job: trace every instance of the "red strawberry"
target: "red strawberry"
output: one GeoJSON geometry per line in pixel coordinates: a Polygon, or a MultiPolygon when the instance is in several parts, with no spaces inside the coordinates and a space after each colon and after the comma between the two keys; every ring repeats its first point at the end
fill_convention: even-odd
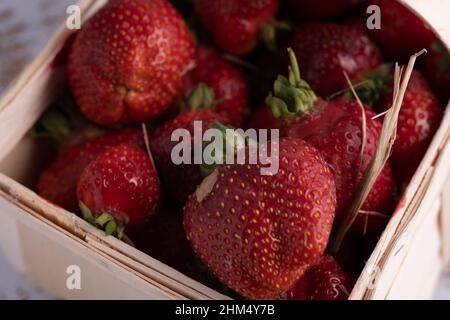
{"type": "Polygon", "coordinates": [[[288,3],[289,13],[293,16],[302,19],[327,19],[335,17],[343,13],[353,6],[365,0],[362,0],[296,0],[288,0],[287,3],[288,3]]]}
{"type": "Polygon", "coordinates": [[[102,152],[108,148],[118,144],[125,143],[132,145],[139,146],[144,144],[141,131],[136,129],[124,129],[117,132],[110,133],[95,139],[90,140],[71,146],[58,156],[58,158],[41,174],[38,185],[38,194],[51,202],[60,206],[71,212],[78,212],[79,208],[76,193],[76,185],[81,174],[86,167],[102,152]]]}
{"type": "Polygon", "coordinates": [[[166,207],[163,207],[152,219],[151,223],[132,237],[133,242],[138,249],[146,253],[150,256],[176,269],[181,272],[186,273],[190,271],[188,266],[194,263],[195,255],[186,237],[183,227],[183,213],[166,207]]]}
{"type": "Polygon", "coordinates": [[[205,47],[200,47],[197,53],[195,69],[186,76],[187,87],[191,89],[203,82],[214,91],[216,103],[213,109],[218,113],[228,118],[234,126],[241,126],[247,109],[247,87],[246,80],[239,70],[232,65],[212,49],[205,47]]]}
{"type": "Polygon", "coordinates": [[[173,149],[180,141],[172,141],[171,136],[175,129],[184,129],[188,130],[191,136],[192,153],[195,147],[203,142],[194,139],[194,121],[201,121],[202,132],[213,127],[213,123],[218,122],[228,124],[229,120],[209,109],[201,109],[187,112],[167,122],[157,129],[152,136],[150,143],[152,152],[161,180],[163,188],[165,192],[170,198],[175,200],[179,204],[184,204],[188,196],[195,191],[196,187],[202,182],[203,178],[199,165],[193,164],[185,164],[175,165],[172,160],[171,155],[173,149]]]}
{"type": "Polygon", "coordinates": [[[103,152],[85,168],[79,179],[77,186],[77,196],[83,212],[86,216],[86,206],[91,213],[93,222],[105,228],[106,232],[121,237],[122,229],[131,230],[142,229],[159,208],[160,190],[156,171],[147,153],[142,148],[121,144],[110,148],[103,152]]]}
{"type": "MultiPolygon", "coordinates": [[[[361,151],[363,143],[362,120],[362,109],[356,101],[343,99],[327,101],[318,98],[306,82],[300,78],[300,74],[295,56],[291,49],[290,54],[292,66],[289,80],[280,76],[274,86],[274,96],[270,95],[266,101],[276,115],[285,117],[281,126],[281,136],[300,138],[310,143],[321,152],[335,176],[337,195],[337,218],[340,219],[348,207],[353,196],[376,149],[381,132],[381,123],[379,119],[372,119],[376,115],[369,107],[363,107],[366,119],[366,143],[362,154],[361,151]]],[[[379,217],[383,218],[381,228],[387,221],[385,215],[390,214],[395,205],[396,187],[390,166],[387,165],[379,177],[364,204],[362,209],[371,214],[361,214],[353,227],[359,232],[376,231],[380,228],[379,217]]]]}
{"type": "Polygon", "coordinates": [[[355,24],[359,24],[360,28],[364,28],[380,47],[385,58],[390,61],[407,62],[410,56],[418,52],[424,48],[429,48],[430,44],[436,41],[436,37],[431,28],[420,18],[408,8],[399,1],[385,0],[369,0],[364,6],[364,10],[356,17],[352,17],[350,23],[355,24]],[[375,5],[380,8],[381,18],[381,29],[368,29],[366,24],[369,16],[366,13],[366,8],[370,5],[375,5]]]}
{"type": "MultiPolygon", "coordinates": [[[[371,191],[367,197],[359,213],[359,215],[352,226],[352,230],[358,234],[367,235],[368,233],[372,233],[376,234],[384,230],[397,203],[397,193],[398,189],[394,174],[390,163],[388,163],[378,177],[371,191]]],[[[370,154],[373,156],[375,150],[374,148],[370,154]]]]}
{"type": "Polygon", "coordinates": [[[288,299],[293,300],[347,300],[348,297],[353,287],[354,283],[348,274],[345,273],[332,256],[325,255],[314,265],[308,269],[287,295],[288,299]]]}
{"type": "MultiPolygon", "coordinates": [[[[366,146],[361,160],[362,134],[362,113],[358,102],[349,100],[334,100],[330,101],[320,101],[316,103],[313,112],[285,120],[281,129],[281,135],[300,138],[304,139],[319,149],[330,166],[336,178],[337,198],[337,215],[341,216],[347,208],[376,149],[381,132],[381,122],[377,119],[372,119],[376,114],[368,107],[364,108],[367,124],[366,135],[366,146]]],[[[366,212],[361,214],[353,227],[359,230],[377,230],[384,227],[388,220],[385,215],[390,214],[395,205],[396,190],[394,177],[388,164],[382,172],[365,202],[362,209],[366,212]]]]}
{"type": "Polygon", "coordinates": [[[369,38],[366,34],[356,27],[340,25],[328,23],[311,22],[302,24],[298,27],[293,37],[291,44],[294,50],[298,55],[303,77],[319,95],[326,97],[348,87],[344,74],[345,71],[351,80],[355,80],[384,62],[378,48],[369,38]]]}
{"type": "MultiPolygon", "coordinates": [[[[426,80],[419,71],[414,71],[410,80],[408,88],[406,92],[400,112],[398,122],[397,137],[394,146],[392,156],[392,162],[395,174],[401,186],[406,187],[416,170],[428,148],[429,145],[442,120],[442,109],[439,101],[432,91],[426,80]]],[[[392,104],[392,91],[382,98],[377,104],[380,111],[387,110],[392,104]]]]}
{"type": "Polygon", "coordinates": [[[273,114],[268,107],[264,105],[256,110],[252,115],[251,113],[249,124],[248,122],[248,127],[254,129],[268,129],[266,130],[275,129],[279,129],[280,127],[280,121],[273,114]]]}
{"type": "MultiPolygon", "coordinates": [[[[279,170],[271,175],[261,175],[259,164],[241,165],[222,165],[202,183],[195,193],[189,197],[184,210],[184,225],[188,239],[197,254],[219,280],[240,294],[252,299],[273,299],[291,288],[301,276],[307,267],[320,258],[327,244],[334,217],[335,203],[335,188],[332,174],[318,151],[307,143],[298,139],[286,138],[271,142],[279,151],[279,170]]],[[[246,148],[247,152],[257,152],[256,148],[246,148]]],[[[260,147],[264,153],[268,145],[260,147]]]]}
{"type": "Polygon", "coordinates": [[[274,18],[279,6],[279,0],[261,0],[257,1],[251,0],[197,0],[196,5],[197,15],[206,31],[209,32],[216,44],[226,51],[232,54],[239,55],[249,54],[257,45],[260,35],[266,30],[271,28],[274,18]]]}
{"type": "Polygon", "coordinates": [[[110,2],[86,23],[78,35],[71,50],[68,64],[69,78],[74,96],[82,111],[91,120],[102,125],[124,124],[142,122],[153,119],[163,113],[181,92],[184,75],[193,61],[194,45],[186,24],[170,3],[165,0],[115,0],[110,2]]]}
{"type": "Polygon", "coordinates": [[[441,100],[445,105],[449,102],[450,98],[450,54],[444,44],[440,42],[436,42],[432,44],[430,49],[425,59],[422,71],[427,78],[430,82],[434,90],[441,100]]]}

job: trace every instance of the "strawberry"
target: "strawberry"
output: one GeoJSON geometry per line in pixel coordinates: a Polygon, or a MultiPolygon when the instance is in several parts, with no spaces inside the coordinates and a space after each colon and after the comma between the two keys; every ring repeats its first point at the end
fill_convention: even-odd
{"type": "Polygon", "coordinates": [[[243,122],[247,107],[247,87],[246,80],[239,70],[219,55],[217,52],[210,48],[203,46],[198,49],[196,59],[196,66],[186,77],[187,86],[190,90],[201,83],[205,84],[213,90],[216,99],[214,110],[218,113],[228,118],[234,126],[241,126],[243,122]]]}
{"type": "Polygon", "coordinates": [[[181,272],[186,273],[190,272],[188,266],[194,263],[195,259],[195,255],[186,237],[183,227],[183,214],[165,205],[161,209],[152,219],[152,221],[143,229],[132,236],[132,240],[136,247],[153,258],[158,260],[181,272]]]}
{"type": "MultiPolygon", "coordinates": [[[[359,213],[359,215],[352,226],[352,230],[358,234],[366,235],[369,233],[376,234],[384,230],[395,207],[397,202],[397,192],[398,190],[396,180],[390,162],[384,168],[378,177],[371,191],[367,197],[359,213]]],[[[363,171],[358,172],[358,181],[360,181],[363,171]]],[[[376,149],[372,149],[370,153],[372,157],[376,149]]]]}
{"type": "Polygon", "coordinates": [[[71,212],[77,213],[79,209],[76,193],[76,185],[81,174],[86,167],[102,152],[108,148],[123,143],[138,146],[143,146],[144,141],[140,130],[134,129],[124,129],[119,131],[106,134],[97,138],[79,143],[71,146],[63,151],[53,163],[41,174],[37,188],[39,195],[53,203],[62,207],[71,212]]]}
{"type": "Polygon", "coordinates": [[[450,93],[448,89],[450,86],[450,54],[444,44],[440,42],[436,42],[432,44],[423,64],[422,71],[429,81],[432,87],[441,100],[445,105],[449,102],[450,98],[450,93]]]}
{"type": "MultiPolygon", "coordinates": [[[[351,200],[374,153],[381,133],[381,122],[377,119],[372,119],[376,114],[368,107],[363,108],[367,122],[366,137],[366,146],[361,160],[362,134],[362,120],[361,109],[357,102],[349,100],[333,100],[328,102],[322,101],[315,104],[313,112],[290,119],[285,119],[281,131],[281,135],[305,139],[321,151],[336,177],[337,199],[337,214],[340,218],[350,204],[351,200]]],[[[363,211],[353,227],[360,232],[381,230],[387,222],[386,215],[390,214],[395,205],[396,195],[396,185],[390,165],[387,165],[378,178],[373,188],[362,207],[363,211]]]]}
{"type": "MultiPolygon", "coordinates": [[[[310,143],[320,151],[334,173],[336,181],[337,205],[336,218],[340,220],[350,204],[352,198],[376,149],[381,132],[381,123],[379,119],[374,119],[375,113],[368,107],[361,108],[357,101],[341,99],[326,101],[318,98],[307,82],[301,79],[296,57],[293,51],[289,49],[291,62],[289,79],[280,76],[274,86],[274,95],[269,95],[266,101],[276,116],[283,116],[280,135],[303,139],[310,143]],[[366,120],[366,141],[363,153],[362,110],[363,108],[366,120]]],[[[377,231],[387,223],[386,215],[390,213],[395,205],[396,187],[391,169],[388,163],[381,173],[363,206],[364,212],[358,216],[357,222],[353,226],[356,232],[377,231]]]]}
{"type": "Polygon", "coordinates": [[[380,47],[384,57],[389,61],[397,61],[403,63],[408,61],[409,57],[424,48],[429,48],[431,44],[436,41],[436,36],[430,27],[419,17],[399,1],[385,0],[369,0],[359,14],[350,18],[349,23],[359,25],[360,28],[368,31],[370,36],[380,47]],[[368,17],[366,13],[366,8],[370,5],[377,5],[380,9],[381,29],[368,29],[366,24],[368,17]]]}
{"type": "Polygon", "coordinates": [[[156,171],[148,154],[142,148],[124,144],[120,144],[106,150],[102,153],[83,170],[77,185],[77,195],[82,212],[87,220],[103,227],[108,234],[112,234],[122,238],[124,230],[138,230],[143,228],[149,220],[156,212],[159,206],[160,196],[160,189],[156,171]]]}
{"type": "Polygon", "coordinates": [[[184,76],[194,59],[194,45],[186,24],[170,3],[165,0],[112,0],[86,23],[76,38],[70,53],[68,65],[69,79],[74,96],[84,115],[94,122],[103,125],[126,124],[147,121],[161,115],[181,92],[184,76]]]}
{"type": "MultiPolygon", "coordinates": [[[[414,71],[412,75],[403,101],[398,120],[397,137],[394,146],[392,156],[392,163],[397,180],[402,187],[406,187],[416,170],[428,148],[431,141],[440,124],[443,115],[442,108],[438,99],[434,94],[426,80],[419,71],[414,71]]],[[[392,90],[390,91],[376,103],[377,109],[381,111],[387,110],[392,105],[392,90]]]]}
{"type": "Polygon", "coordinates": [[[197,186],[202,182],[203,178],[199,165],[193,164],[185,164],[175,165],[172,160],[171,156],[173,148],[180,142],[171,140],[172,133],[177,129],[187,129],[191,135],[192,153],[195,147],[203,142],[194,139],[194,121],[201,121],[202,131],[203,132],[211,128],[215,122],[220,122],[225,124],[229,124],[229,120],[208,108],[204,109],[199,109],[199,107],[210,107],[214,99],[212,90],[200,85],[192,94],[188,102],[191,107],[192,111],[188,111],[165,123],[157,129],[151,138],[150,145],[155,162],[165,193],[179,204],[183,205],[190,194],[194,192],[197,186]]]}
{"type": "Polygon", "coordinates": [[[261,0],[257,1],[249,0],[196,0],[196,7],[197,15],[205,30],[210,34],[217,45],[227,52],[236,55],[244,55],[250,53],[257,46],[260,35],[267,35],[266,38],[270,38],[273,34],[273,29],[276,25],[274,18],[279,6],[279,0],[261,0]]]}
{"type": "Polygon", "coordinates": [[[348,87],[346,80],[343,73],[346,72],[351,80],[356,80],[361,76],[378,66],[383,62],[380,52],[376,45],[372,42],[366,34],[358,28],[330,23],[308,22],[300,25],[295,32],[291,42],[293,49],[299,56],[299,61],[303,77],[319,95],[326,97],[348,87]]]}
{"type": "Polygon", "coordinates": [[[335,0],[331,1],[327,0],[289,0],[287,1],[290,14],[295,17],[301,19],[326,19],[333,18],[345,12],[353,6],[365,0],[335,0]]]}
{"type": "MultiPolygon", "coordinates": [[[[271,142],[279,151],[279,170],[269,175],[261,175],[260,164],[240,164],[219,166],[199,187],[195,193],[189,197],[184,209],[184,226],[188,239],[196,253],[220,281],[243,296],[254,299],[274,299],[292,287],[308,267],[322,255],[327,243],[334,217],[335,205],[335,187],[332,174],[318,151],[306,142],[298,139],[285,138],[271,142]]],[[[267,145],[263,145],[259,148],[247,147],[245,152],[266,152],[267,145]]]]}
{"type": "Polygon", "coordinates": [[[291,300],[347,300],[348,296],[352,289],[354,283],[348,274],[345,273],[332,256],[324,255],[316,264],[309,268],[291,290],[287,293],[287,298],[291,300]]]}
{"type": "Polygon", "coordinates": [[[248,124],[248,128],[257,129],[268,129],[266,130],[275,129],[279,129],[280,127],[280,121],[273,114],[268,107],[264,105],[265,106],[259,107],[252,115],[251,113],[250,119],[248,124]]]}

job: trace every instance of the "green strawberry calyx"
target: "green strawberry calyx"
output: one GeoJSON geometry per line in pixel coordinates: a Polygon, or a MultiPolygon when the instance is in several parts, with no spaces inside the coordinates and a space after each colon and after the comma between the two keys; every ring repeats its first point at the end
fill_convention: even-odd
{"type": "MultiPolygon", "coordinates": [[[[215,121],[212,126],[212,128],[220,131],[222,140],[219,148],[213,148],[214,152],[213,152],[211,161],[204,161],[200,166],[200,171],[203,177],[207,177],[221,164],[225,163],[225,161],[228,157],[232,157],[239,150],[248,146],[257,146],[257,142],[243,135],[237,130],[230,126],[226,126],[219,122],[215,121]],[[218,151],[217,153],[214,151],[218,151]]],[[[205,142],[204,148],[211,145],[220,142],[218,141],[214,140],[211,142],[205,142]]]]}
{"type": "Polygon", "coordinates": [[[438,68],[439,76],[443,75],[450,70],[450,55],[447,50],[445,46],[442,42],[434,42],[431,46],[432,49],[437,52],[441,54],[443,56],[438,60],[437,65],[438,63],[438,68]]]}
{"type": "Polygon", "coordinates": [[[91,211],[83,202],[79,202],[79,206],[84,219],[92,225],[99,229],[104,231],[107,236],[113,236],[119,239],[132,246],[134,246],[131,240],[124,232],[124,226],[119,223],[113,216],[107,213],[103,213],[96,217],[95,218],[91,211]]]}
{"type": "Polygon", "coordinates": [[[61,113],[55,110],[51,109],[45,112],[41,117],[36,125],[33,129],[32,133],[34,138],[41,139],[49,139],[53,140],[58,143],[62,143],[65,137],[69,135],[71,131],[70,125],[68,119],[61,113]]]}
{"type": "Polygon", "coordinates": [[[84,119],[77,107],[73,97],[69,94],[65,93],[60,96],[57,99],[41,116],[33,128],[32,133],[33,137],[37,139],[44,139],[53,141],[61,145],[71,133],[81,130],[86,124],[84,119]]]}
{"type": "Polygon", "coordinates": [[[276,118],[286,117],[300,115],[308,113],[315,104],[318,98],[308,83],[304,80],[301,77],[299,66],[294,51],[289,47],[288,52],[290,60],[289,73],[288,77],[280,75],[278,77],[274,83],[273,89],[273,93],[270,93],[266,99],[266,103],[276,118]]]}
{"type": "MultiPolygon", "coordinates": [[[[389,63],[381,65],[362,77],[361,82],[354,85],[354,89],[358,97],[362,103],[369,106],[373,106],[381,97],[388,93],[392,85],[394,78],[393,69],[393,65],[389,63]]],[[[357,97],[354,96],[353,91],[349,89],[344,93],[344,97],[350,99],[354,99],[357,97]]]]}
{"type": "Polygon", "coordinates": [[[215,104],[215,95],[213,90],[204,83],[199,83],[189,94],[187,100],[188,106],[190,110],[194,110],[214,108],[215,104]]]}

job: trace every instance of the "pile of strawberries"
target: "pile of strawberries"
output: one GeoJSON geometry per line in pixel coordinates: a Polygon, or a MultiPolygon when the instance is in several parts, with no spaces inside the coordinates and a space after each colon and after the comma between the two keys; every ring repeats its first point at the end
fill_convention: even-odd
{"type": "MultiPolygon", "coordinates": [[[[57,158],[41,175],[37,189],[40,195],[49,201],[79,215],[97,227],[196,279],[236,297],[255,299],[346,299],[377,238],[386,226],[399,198],[419,165],[441,121],[444,103],[449,99],[450,57],[442,44],[426,24],[397,1],[389,0],[172,0],[111,0],[77,32],[68,54],[67,67],[70,91],[43,115],[35,130],[37,137],[54,137],[59,143],[57,158]],[[273,142],[279,151],[279,170],[268,175],[260,174],[261,164],[223,164],[208,169],[198,164],[175,164],[170,157],[177,142],[172,139],[173,131],[181,128],[193,134],[195,121],[201,121],[202,128],[280,129],[280,138],[273,142]],[[397,136],[392,156],[375,183],[339,252],[329,252],[329,241],[340,227],[378,144],[383,118],[380,114],[392,106],[393,62],[404,62],[423,47],[430,51],[414,71],[399,116],[397,136]],[[366,7],[372,4],[381,7],[381,30],[367,28],[366,7]],[[365,105],[361,105],[350,90],[348,79],[365,105]]],[[[246,152],[267,149],[268,145],[248,146],[246,152]]],[[[192,137],[193,145],[202,143],[192,137]]]]}

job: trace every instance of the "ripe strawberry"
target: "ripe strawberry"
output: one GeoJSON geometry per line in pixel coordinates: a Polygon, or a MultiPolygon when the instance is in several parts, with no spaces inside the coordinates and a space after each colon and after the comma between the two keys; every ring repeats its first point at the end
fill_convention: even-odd
{"type": "MultiPolygon", "coordinates": [[[[225,124],[229,124],[229,120],[209,109],[199,109],[184,113],[160,126],[151,137],[150,144],[155,163],[159,173],[163,188],[168,196],[179,204],[183,205],[190,194],[194,192],[197,186],[202,182],[203,178],[199,165],[193,164],[185,164],[175,165],[172,160],[171,155],[173,149],[180,141],[172,141],[171,136],[175,129],[187,129],[191,135],[192,156],[196,145],[202,144],[201,140],[199,141],[194,138],[194,121],[201,121],[202,128],[202,132],[212,128],[214,122],[220,122],[225,124]]],[[[194,93],[191,97],[197,95],[194,93]]]]}
{"type": "Polygon", "coordinates": [[[38,185],[38,191],[39,195],[53,203],[62,207],[71,212],[77,213],[79,209],[76,193],[76,185],[81,174],[86,167],[101,153],[108,148],[119,144],[124,143],[136,146],[143,146],[144,143],[141,131],[136,129],[124,129],[119,131],[106,134],[97,138],[73,145],[63,151],[53,163],[41,174],[38,185]]]}
{"type": "Polygon", "coordinates": [[[353,6],[365,0],[335,0],[331,1],[327,0],[287,0],[289,11],[291,15],[300,19],[327,19],[335,17],[345,12],[353,6]]]}
{"type": "MultiPolygon", "coordinates": [[[[439,101],[432,91],[428,83],[419,71],[414,71],[410,80],[403,102],[400,112],[398,122],[397,137],[394,146],[392,156],[392,161],[394,172],[399,183],[402,187],[406,187],[416,170],[428,148],[429,145],[442,120],[442,109],[439,101]]],[[[381,111],[387,110],[392,105],[392,90],[377,103],[378,110],[381,111]]]]}
{"type": "Polygon", "coordinates": [[[279,0],[261,0],[257,1],[249,0],[196,0],[196,7],[197,15],[206,31],[209,32],[216,44],[224,50],[232,54],[239,55],[244,55],[249,53],[257,46],[260,34],[265,33],[270,36],[274,18],[279,6],[279,0]]]}
{"type": "Polygon", "coordinates": [[[213,90],[216,99],[214,110],[218,113],[230,119],[232,125],[239,127],[242,125],[247,107],[247,87],[246,80],[239,70],[232,65],[211,48],[203,47],[198,48],[196,59],[196,67],[186,77],[187,86],[190,90],[201,83],[205,84],[213,90]]]}
{"type": "Polygon", "coordinates": [[[287,295],[288,299],[293,300],[347,300],[348,297],[353,287],[354,283],[348,274],[344,272],[332,256],[324,255],[317,263],[308,269],[287,295]]]}
{"type": "Polygon", "coordinates": [[[81,204],[84,216],[89,211],[92,216],[91,221],[105,228],[106,233],[117,235],[120,239],[124,230],[141,230],[149,220],[156,212],[159,206],[160,198],[160,189],[156,171],[147,153],[142,148],[124,144],[120,144],[110,148],[102,153],[83,170],[77,185],[77,197],[81,204]]]}
{"type": "MultiPolygon", "coordinates": [[[[320,101],[315,104],[314,109],[307,114],[284,120],[280,135],[305,139],[320,150],[335,175],[337,192],[337,215],[341,216],[348,207],[353,196],[376,149],[381,132],[381,122],[377,119],[372,119],[376,114],[366,106],[364,110],[367,123],[366,132],[366,144],[361,160],[362,134],[362,113],[358,102],[349,100],[333,100],[331,101],[320,101]]],[[[384,226],[388,220],[384,215],[390,214],[395,205],[396,189],[395,182],[390,165],[386,165],[361,209],[366,212],[361,214],[353,227],[360,232],[366,232],[360,230],[378,230],[384,226]]]]}
{"type": "Polygon", "coordinates": [[[165,0],[115,0],[110,2],[85,24],[76,39],[70,53],[68,66],[69,78],[74,96],[82,111],[90,120],[102,125],[126,124],[147,121],[161,115],[182,91],[182,79],[192,63],[194,54],[194,45],[186,24],[170,3],[165,0]]]}
{"type": "MultiPolygon", "coordinates": [[[[222,165],[202,183],[195,193],[189,197],[184,210],[184,225],[187,236],[194,250],[217,278],[226,285],[240,294],[252,299],[274,299],[292,287],[308,267],[321,256],[327,244],[334,217],[335,205],[335,187],[332,174],[318,151],[307,143],[298,139],[286,138],[271,142],[279,151],[279,170],[271,175],[261,175],[259,164],[241,165],[222,165]]],[[[258,152],[257,148],[247,147],[246,152],[258,152]]],[[[267,145],[262,145],[263,153],[267,145]]]]}
{"type": "Polygon", "coordinates": [[[360,28],[368,31],[370,36],[379,46],[385,58],[389,61],[398,61],[402,63],[407,62],[411,55],[415,54],[424,48],[429,48],[431,44],[436,41],[436,37],[431,28],[420,18],[408,8],[399,1],[385,0],[368,0],[360,14],[356,16],[351,17],[349,22],[360,26],[360,28]],[[381,18],[381,29],[368,29],[366,24],[368,17],[366,13],[366,8],[370,5],[375,5],[380,8],[381,18]]]}
{"type": "Polygon", "coordinates": [[[363,31],[356,27],[340,25],[329,23],[310,22],[301,24],[296,30],[292,40],[291,45],[299,57],[299,61],[303,77],[320,96],[326,97],[348,87],[348,85],[343,73],[346,72],[351,80],[356,80],[361,76],[383,63],[382,57],[378,48],[363,31]]]}
{"type": "Polygon", "coordinates": [[[444,44],[440,42],[436,42],[432,44],[430,49],[425,59],[422,71],[429,81],[432,87],[441,100],[445,105],[449,102],[450,98],[450,91],[447,89],[450,88],[450,54],[444,44]]]}
{"type": "Polygon", "coordinates": [[[250,119],[248,124],[248,128],[257,129],[268,129],[266,130],[275,129],[279,129],[280,127],[280,120],[275,117],[268,107],[264,105],[256,110],[252,115],[251,113],[250,119]]]}
{"type": "MultiPolygon", "coordinates": [[[[266,102],[277,116],[285,116],[281,126],[281,136],[293,137],[303,139],[310,143],[320,151],[335,175],[337,195],[337,219],[341,219],[349,205],[352,198],[376,149],[381,132],[381,123],[379,119],[374,119],[375,114],[369,107],[363,107],[366,119],[366,142],[363,152],[362,109],[356,101],[342,99],[326,101],[318,98],[306,82],[300,78],[300,74],[294,52],[290,49],[290,56],[292,65],[289,80],[280,76],[274,86],[274,96],[270,95],[266,102]]],[[[368,214],[361,214],[353,227],[358,232],[376,231],[387,222],[385,215],[390,214],[395,204],[396,190],[395,182],[389,163],[381,173],[364,204],[362,209],[368,214]],[[383,218],[381,226],[379,218],[383,218]]]]}
{"type": "Polygon", "coordinates": [[[143,229],[132,236],[132,240],[136,247],[150,256],[176,269],[181,272],[186,273],[190,271],[188,266],[194,263],[195,255],[186,237],[183,227],[183,214],[177,210],[170,208],[167,205],[162,207],[160,211],[152,218],[152,222],[143,229]]]}

